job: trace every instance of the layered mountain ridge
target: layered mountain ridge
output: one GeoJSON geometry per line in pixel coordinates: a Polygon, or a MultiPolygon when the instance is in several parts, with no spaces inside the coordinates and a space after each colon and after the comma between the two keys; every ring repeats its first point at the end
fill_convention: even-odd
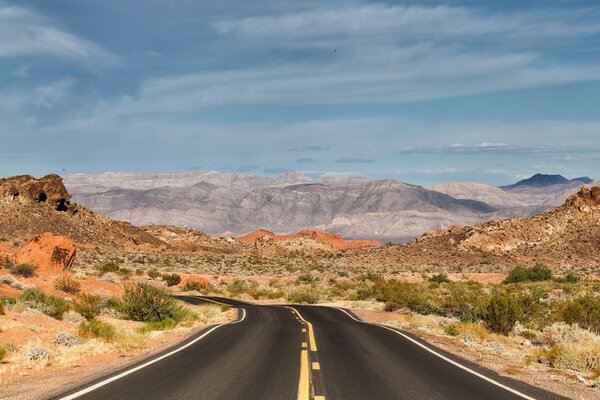
{"type": "Polygon", "coordinates": [[[555,207],[585,184],[583,178],[571,181],[566,178],[540,174],[509,187],[497,188],[481,184],[465,183],[448,183],[427,188],[391,180],[376,180],[368,177],[326,176],[316,181],[298,172],[287,173],[275,178],[244,174],[212,172],[153,173],[109,173],[97,175],[67,175],[64,182],[76,201],[115,219],[127,221],[137,225],[155,224],[180,226],[199,230],[212,235],[242,236],[259,228],[285,234],[308,229],[317,229],[341,234],[347,238],[407,241],[428,231],[441,229],[453,225],[468,225],[492,220],[515,217],[528,217],[555,207]],[[546,185],[539,182],[559,182],[546,185]]]}

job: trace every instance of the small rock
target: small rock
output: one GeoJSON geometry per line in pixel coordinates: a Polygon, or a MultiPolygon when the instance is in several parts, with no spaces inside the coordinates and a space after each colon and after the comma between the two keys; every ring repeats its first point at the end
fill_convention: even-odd
{"type": "Polygon", "coordinates": [[[521,345],[526,346],[530,346],[532,345],[531,341],[527,339],[523,339],[521,342],[521,345]]]}

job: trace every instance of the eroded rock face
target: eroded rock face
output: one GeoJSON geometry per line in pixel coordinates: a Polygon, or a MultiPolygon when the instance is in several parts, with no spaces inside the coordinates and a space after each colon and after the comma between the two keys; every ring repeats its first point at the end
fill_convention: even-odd
{"type": "Polygon", "coordinates": [[[582,187],[580,191],[570,196],[565,202],[565,206],[575,207],[582,211],[591,208],[595,208],[600,207],[600,185],[595,187],[589,188],[582,187]]]}
{"type": "Polygon", "coordinates": [[[47,232],[35,238],[18,250],[15,256],[15,262],[19,264],[24,263],[34,265],[37,269],[37,273],[59,273],[67,270],[71,270],[76,258],[76,247],[72,241],[67,237],[55,235],[47,232]]]}
{"type": "Polygon", "coordinates": [[[75,206],[70,204],[71,195],[68,192],[63,184],[61,177],[55,174],[51,174],[38,179],[28,175],[17,176],[9,178],[0,179],[0,195],[4,200],[23,201],[30,201],[49,204],[59,211],[75,211],[75,206]]]}

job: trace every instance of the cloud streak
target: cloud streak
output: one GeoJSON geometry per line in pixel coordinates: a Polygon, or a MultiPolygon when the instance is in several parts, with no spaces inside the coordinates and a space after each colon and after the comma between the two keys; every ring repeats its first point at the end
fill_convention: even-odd
{"type": "Polygon", "coordinates": [[[48,19],[29,9],[18,6],[11,6],[0,3],[0,59],[27,56],[46,55],[76,61],[82,61],[95,64],[94,66],[116,63],[118,58],[97,44],[61,29],[48,19]]]}

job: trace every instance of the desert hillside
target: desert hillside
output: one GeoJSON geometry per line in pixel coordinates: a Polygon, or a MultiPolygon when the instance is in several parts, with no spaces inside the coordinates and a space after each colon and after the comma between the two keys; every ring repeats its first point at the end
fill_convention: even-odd
{"type": "Polygon", "coordinates": [[[471,270],[476,269],[482,272],[502,271],[511,266],[522,264],[527,265],[542,263],[561,271],[575,270],[580,272],[597,273],[597,267],[600,256],[600,187],[596,186],[591,188],[584,188],[569,197],[564,204],[550,211],[526,219],[516,218],[464,227],[453,227],[443,230],[430,232],[419,237],[415,241],[405,245],[392,245],[379,249],[367,250],[367,254],[352,254],[349,259],[367,259],[376,264],[389,264],[426,267],[439,266],[451,270],[471,270]]]}

